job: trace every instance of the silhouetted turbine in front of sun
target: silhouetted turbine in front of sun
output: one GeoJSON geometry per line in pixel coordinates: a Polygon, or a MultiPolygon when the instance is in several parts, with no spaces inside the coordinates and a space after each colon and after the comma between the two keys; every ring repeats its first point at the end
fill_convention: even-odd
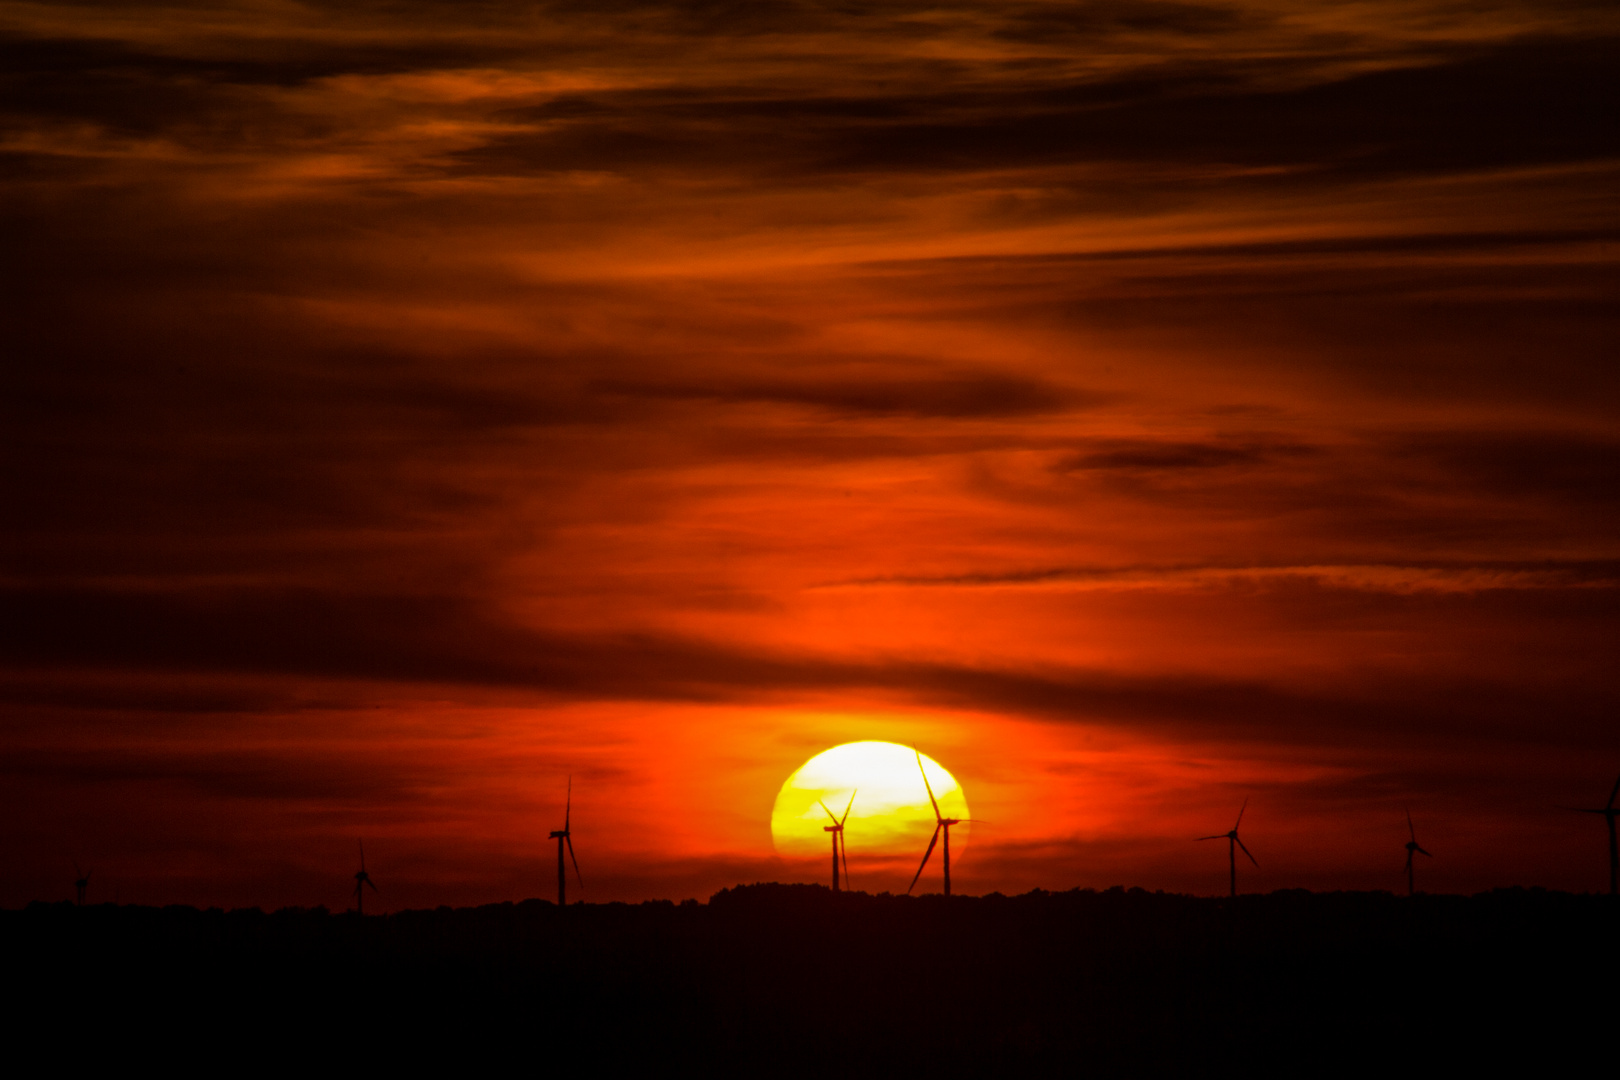
{"type": "Polygon", "coordinates": [[[839,864],[841,851],[843,855],[843,872],[845,888],[848,884],[847,847],[844,838],[844,827],[852,807],[856,792],[852,791],[849,802],[842,818],[835,816],[822,800],[817,800],[832,821],[832,825],[823,827],[825,832],[832,834],[832,892],[840,892],[839,864]]]}
{"type": "Polygon", "coordinates": [[[1601,815],[1605,817],[1608,830],[1609,850],[1610,882],[1609,891],[1611,895],[1620,894],[1620,841],[1617,841],[1616,818],[1620,814],[1620,810],[1615,807],[1616,798],[1620,795],[1620,778],[1618,778],[1604,808],[1600,809],[1586,808],[1576,808],[1580,812],[1601,815]]]}
{"type": "Polygon", "coordinates": [[[379,891],[369,876],[366,868],[362,839],[359,843],[360,869],[354,874],[355,884],[354,891],[359,915],[363,916],[363,904],[364,888],[369,887],[375,892],[379,891]]]}
{"type": "Polygon", "coordinates": [[[1405,845],[1407,854],[1405,867],[1408,880],[1408,896],[1415,895],[1414,880],[1414,856],[1419,853],[1431,858],[1433,855],[1420,846],[1416,840],[1415,833],[1415,827],[1412,822],[1409,810],[1407,814],[1410,839],[1405,845]]]}
{"type": "Polygon", "coordinates": [[[1245,799],[1233,829],[1227,833],[1195,838],[1199,841],[1218,839],[1224,838],[1229,840],[1230,895],[1235,897],[1236,891],[1235,852],[1238,848],[1242,849],[1254,865],[1258,868],[1258,862],[1242,842],[1237,832],[1246,808],[1247,799],[1245,799]]]}
{"type": "Polygon", "coordinates": [[[565,804],[565,823],[563,829],[550,832],[550,838],[557,841],[558,907],[566,907],[566,865],[564,859],[564,846],[566,845],[569,859],[573,861],[576,876],[582,889],[583,882],[571,842],[571,775],[568,781],[567,797],[565,804]]]}
{"type": "Polygon", "coordinates": [[[944,837],[943,858],[943,887],[945,896],[951,895],[949,830],[951,826],[965,822],[978,821],[978,819],[960,819],[946,818],[942,814],[929,782],[921,760],[920,752],[916,752],[918,766],[921,773],[936,820],[936,827],[918,870],[907,890],[908,895],[912,892],[931,855],[942,832],[944,837]]]}

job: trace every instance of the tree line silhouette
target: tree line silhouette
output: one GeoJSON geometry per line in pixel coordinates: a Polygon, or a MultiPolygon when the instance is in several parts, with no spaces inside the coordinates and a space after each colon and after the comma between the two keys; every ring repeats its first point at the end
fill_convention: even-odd
{"type": "Polygon", "coordinates": [[[976,897],[835,893],[823,885],[749,885],[721,891],[708,901],[557,905],[543,900],[365,916],[314,909],[235,910],[37,903],[0,914],[0,936],[13,986],[27,989],[7,1015],[22,1043],[70,1023],[77,1053],[121,1061],[154,1053],[177,1065],[227,1052],[235,1064],[343,1067],[440,1064],[463,1072],[524,1054],[556,1067],[624,1067],[781,1075],[1014,1075],[1022,1069],[1063,1069],[1066,1074],[1203,1076],[1239,1071],[1315,1075],[1357,1068],[1459,1068],[1532,1052],[1541,1072],[1605,1039],[1616,1000],[1611,967],[1620,946],[1620,912],[1610,897],[1512,889],[1469,897],[1290,891],[1216,899],[1121,889],[976,897]]]}
{"type": "MultiPolygon", "coordinates": [[[[1499,1067],[1515,1055],[1544,1072],[1596,1049],[1619,999],[1611,975],[1620,953],[1620,911],[1613,897],[1508,888],[1471,897],[1417,894],[1413,856],[1425,854],[1408,813],[1407,894],[1278,892],[1238,896],[1235,858],[1246,801],[1231,831],[1195,839],[1228,839],[1230,897],[1205,898],[1121,888],[969,897],[942,895],[873,895],[849,890],[845,828],[856,792],[831,824],[833,886],[762,884],[723,890],[706,903],[568,904],[565,851],[583,885],[571,841],[571,780],[557,841],[558,899],[364,916],[365,890],[377,892],[360,845],[352,912],[86,905],[90,874],[75,867],[75,901],[0,912],[0,941],[14,985],[29,990],[9,1014],[24,1042],[49,1031],[74,1040],[83,1061],[194,1055],[200,1067],[251,1046],[260,1064],[300,1068],[315,1055],[338,1066],[492,1067],[546,1042],[551,1065],[790,1075],[1001,1075],[1028,1068],[1116,1076],[1336,1073],[1353,1069],[1499,1067]]],[[[950,825],[927,787],[937,824],[912,888],[950,825]]],[[[1613,892],[1617,782],[1602,813],[1609,827],[1613,892]]]]}

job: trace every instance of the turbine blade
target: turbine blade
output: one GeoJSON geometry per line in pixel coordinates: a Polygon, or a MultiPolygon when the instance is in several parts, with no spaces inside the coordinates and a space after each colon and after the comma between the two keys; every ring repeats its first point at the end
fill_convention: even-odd
{"type": "Polygon", "coordinates": [[[1258,862],[1245,846],[1243,844],[1241,840],[1235,836],[1231,837],[1236,843],[1238,847],[1242,849],[1256,867],[1258,867],[1258,862]]]}
{"type": "Polygon", "coordinates": [[[852,790],[851,796],[846,808],[843,817],[838,820],[838,824],[842,827],[848,817],[858,790],[852,790]]]}
{"type": "Polygon", "coordinates": [[[1248,798],[1246,797],[1242,805],[1236,822],[1234,825],[1234,830],[1235,832],[1240,825],[1246,809],[1248,798]]]}
{"type": "Polygon", "coordinates": [[[1418,846],[1415,850],[1419,853],[1426,855],[1424,856],[1433,857],[1431,853],[1427,852],[1426,850],[1418,846]]]}
{"type": "Polygon", "coordinates": [[[824,801],[818,798],[818,803],[827,815],[832,821],[836,825],[840,824],[839,820],[835,814],[825,805],[824,801]]]}
{"type": "Polygon", "coordinates": [[[907,894],[909,895],[914,888],[934,849],[942,826],[937,823],[934,832],[918,870],[914,876],[912,883],[908,887],[907,894]]]}
{"type": "Polygon", "coordinates": [[[840,839],[839,845],[843,864],[844,874],[844,886],[847,891],[849,887],[849,874],[847,862],[847,842],[842,831],[837,834],[840,839]]]}
{"type": "Polygon", "coordinates": [[[372,888],[374,892],[380,891],[371,879],[368,877],[363,880],[364,884],[372,888]]]}
{"type": "Polygon", "coordinates": [[[1620,777],[1617,777],[1616,783],[1613,789],[1606,804],[1606,808],[1613,809],[1617,796],[1620,796],[1620,777]]]}
{"type": "Polygon", "coordinates": [[[563,839],[565,842],[576,873],[576,878],[583,889],[583,880],[577,862],[577,858],[574,853],[571,842],[571,837],[565,833],[563,839]]]}
{"type": "Polygon", "coordinates": [[[942,820],[943,816],[940,811],[925,770],[921,761],[920,751],[913,751],[916,753],[919,770],[922,774],[927,792],[937,820],[942,820]]]}
{"type": "Polygon", "coordinates": [[[1416,842],[1415,831],[1409,809],[1408,809],[1406,813],[1409,826],[1409,831],[1411,839],[1414,843],[1416,842]]]}
{"type": "Polygon", "coordinates": [[[1217,839],[1227,838],[1226,834],[1220,834],[1218,835],[1214,835],[1196,838],[1194,839],[1197,841],[1201,841],[1217,839]]]}

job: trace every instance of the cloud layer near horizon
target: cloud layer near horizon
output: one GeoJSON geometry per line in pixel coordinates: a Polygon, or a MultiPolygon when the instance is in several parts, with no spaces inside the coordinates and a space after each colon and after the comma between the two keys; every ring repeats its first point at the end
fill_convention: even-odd
{"type": "Polygon", "coordinates": [[[791,769],[831,740],[922,740],[996,814],[961,869],[980,889],[1126,882],[1209,889],[1206,853],[1182,842],[1253,792],[1257,830],[1274,829],[1260,884],[1395,886],[1385,850],[1362,836],[1414,805],[1454,851],[1435,884],[1596,886],[1602,851],[1550,807],[1601,797],[1620,762],[1615,724],[1620,438],[1616,435],[1620,20],[1608,5],[1376,3],[1336,8],[1121,0],[1090,4],[764,4],[0,5],[0,201],[10,357],[1,402],[8,526],[0,540],[7,831],[22,868],[0,903],[53,893],[65,860],[98,861],[144,899],[273,903],[303,898],[362,831],[398,860],[401,896],[423,904],[544,891],[543,820],[569,767],[617,793],[591,796],[601,879],[625,898],[719,888],[739,874],[819,874],[773,862],[760,811],[791,769]]]}

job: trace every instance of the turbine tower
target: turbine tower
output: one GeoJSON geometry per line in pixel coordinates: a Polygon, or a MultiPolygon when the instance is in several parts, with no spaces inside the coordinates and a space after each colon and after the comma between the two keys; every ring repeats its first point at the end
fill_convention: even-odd
{"type": "Polygon", "coordinates": [[[907,891],[909,896],[929,860],[942,831],[944,835],[943,862],[943,873],[944,895],[949,896],[951,892],[949,828],[964,820],[943,817],[921,761],[920,752],[917,752],[917,760],[936,819],[936,827],[920,866],[907,891]]]}
{"type": "Polygon", "coordinates": [[[844,885],[848,887],[847,847],[844,843],[844,825],[850,812],[856,792],[853,790],[843,818],[834,815],[822,800],[817,800],[832,821],[832,825],[823,827],[824,831],[832,835],[832,892],[840,892],[839,863],[841,849],[843,854],[844,885]]]}
{"type": "Polygon", "coordinates": [[[583,889],[583,883],[571,843],[571,775],[568,781],[567,799],[565,805],[565,824],[563,829],[550,832],[550,838],[558,842],[557,853],[558,904],[559,908],[566,907],[566,868],[564,858],[564,848],[566,844],[568,857],[572,860],[579,883],[583,889]]]}
{"type": "Polygon", "coordinates": [[[1224,838],[1229,840],[1230,888],[1230,895],[1236,897],[1236,890],[1235,851],[1241,848],[1257,868],[1259,863],[1244,845],[1239,837],[1238,830],[1243,815],[1246,810],[1247,799],[1245,799],[1233,829],[1227,833],[1195,838],[1199,841],[1211,840],[1224,838]]]}
{"type": "Polygon", "coordinates": [[[1416,840],[1415,831],[1409,810],[1407,811],[1410,839],[1405,845],[1407,853],[1406,860],[1406,873],[1408,880],[1408,896],[1415,895],[1414,882],[1414,854],[1422,854],[1431,858],[1433,855],[1420,846],[1416,840]]]}
{"type": "Polygon", "coordinates": [[[1620,894],[1620,842],[1617,842],[1616,819],[1620,812],[1615,806],[1616,799],[1620,794],[1620,779],[1618,779],[1603,809],[1577,808],[1581,812],[1601,815],[1605,817],[1608,830],[1609,844],[1610,885],[1609,890],[1611,895],[1620,894]]]}
{"type": "Polygon", "coordinates": [[[75,861],[75,871],[77,876],[74,883],[76,892],[76,905],[84,906],[90,878],[90,874],[83,872],[75,861]]]}
{"type": "Polygon", "coordinates": [[[357,904],[357,913],[363,917],[363,903],[364,889],[369,886],[374,892],[378,891],[366,870],[363,847],[363,841],[359,841],[360,869],[355,874],[355,887],[354,891],[357,904]]]}

